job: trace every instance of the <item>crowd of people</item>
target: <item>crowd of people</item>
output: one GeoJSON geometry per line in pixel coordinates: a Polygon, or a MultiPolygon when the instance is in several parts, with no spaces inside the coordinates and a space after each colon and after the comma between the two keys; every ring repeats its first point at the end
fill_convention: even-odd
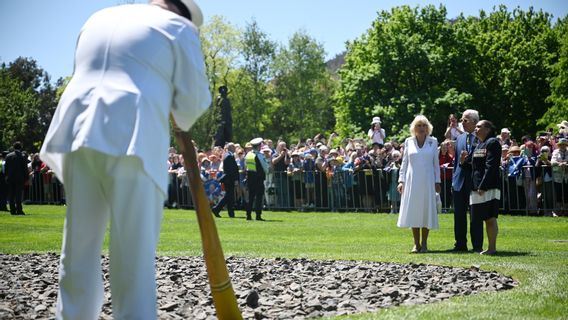
{"type": "MultiPolygon", "coordinates": [[[[302,208],[302,209],[329,208],[334,211],[343,208],[374,208],[375,189],[378,195],[378,183],[383,183],[380,187],[386,191],[382,196],[386,202],[386,196],[394,202],[399,201],[399,197],[387,189],[390,184],[386,179],[386,173],[392,171],[396,173],[401,163],[401,155],[398,144],[389,142],[384,144],[375,142],[369,147],[364,139],[345,139],[346,145],[331,146],[337,135],[333,134],[326,140],[321,135],[290,145],[283,141],[274,142],[269,139],[260,139],[259,151],[268,167],[265,188],[264,206],[281,209],[302,208]],[[376,169],[384,170],[384,176],[378,177],[376,169]]],[[[234,157],[238,170],[238,178],[235,186],[236,206],[246,207],[248,189],[246,183],[248,177],[246,173],[246,155],[253,150],[254,145],[252,141],[243,145],[230,143],[233,152],[216,146],[209,152],[199,151],[198,158],[203,180],[209,184],[225,171],[224,159],[227,155],[234,157]]],[[[180,205],[181,196],[179,190],[185,183],[185,169],[179,164],[181,156],[171,149],[170,158],[170,180],[169,205],[175,207],[180,205]]],[[[213,205],[222,198],[219,194],[212,193],[211,199],[213,205]]]]}
{"type": "MultiPolygon", "coordinates": [[[[110,283],[113,317],[120,318],[156,319],[155,253],[159,237],[164,203],[174,207],[188,200],[188,186],[183,157],[172,148],[166,162],[170,120],[180,129],[186,132],[212,103],[198,31],[203,22],[203,14],[194,0],[153,0],[148,3],[108,8],[92,14],[81,30],[76,48],[74,73],[59,102],[39,155],[26,155],[20,142],[0,158],[0,209],[23,216],[22,196],[26,190],[40,191],[40,203],[55,197],[49,186],[60,179],[65,185],[66,214],[59,270],[59,287],[56,310],[56,319],[97,319],[103,303],[104,291],[100,260],[105,233],[109,222],[110,283]]],[[[223,146],[199,152],[197,159],[213,212],[217,217],[225,206],[230,217],[234,217],[235,204],[244,206],[247,220],[263,220],[262,211],[266,205],[279,209],[314,208],[337,210],[349,208],[375,208],[387,197],[391,212],[399,212],[398,227],[411,228],[414,241],[412,252],[427,252],[429,231],[437,228],[441,202],[454,202],[454,251],[467,251],[467,211],[470,210],[470,233],[473,251],[488,255],[496,252],[497,220],[502,194],[509,209],[522,203],[531,211],[538,210],[540,202],[561,212],[568,201],[567,142],[568,121],[561,122],[559,137],[548,132],[535,139],[524,137],[517,143],[505,127],[497,138],[491,121],[480,120],[476,110],[466,110],[460,120],[450,114],[444,140],[440,144],[432,135],[432,126],[425,116],[416,116],[410,127],[410,137],[401,144],[389,139],[379,117],[372,118],[366,139],[345,139],[339,142],[335,133],[326,139],[320,135],[289,145],[284,141],[256,138],[243,145],[225,141],[233,135],[230,130],[219,130],[215,141],[223,146]],[[487,229],[488,247],[483,251],[483,222],[487,229]],[[499,178],[502,171],[507,179],[499,178]]],[[[230,111],[225,88],[221,88],[219,103],[230,111]]],[[[232,122],[227,112],[224,123],[232,122]]]]}
{"type": "MultiPolygon", "coordinates": [[[[268,170],[264,184],[262,206],[269,209],[325,210],[338,211],[356,210],[398,213],[401,197],[397,190],[399,172],[406,144],[387,139],[384,128],[380,128],[380,118],[374,116],[368,134],[369,139],[340,139],[334,134],[327,138],[321,135],[303,140],[289,146],[283,141],[274,142],[270,139],[261,139],[260,152],[267,160],[268,170]]],[[[535,139],[524,135],[519,142],[512,138],[510,129],[504,128],[495,137],[501,145],[501,161],[503,197],[499,204],[504,213],[557,216],[566,214],[568,197],[568,176],[566,146],[568,121],[563,121],[559,126],[559,133],[544,132],[535,139]]],[[[243,145],[231,142],[224,147],[214,147],[210,150],[199,149],[198,159],[201,172],[212,207],[218,206],[227,193],[231,193],[230,205],[221,204],[231,210],[229,216],[234,216],[234,209],[246,209],[248,194],[245,156],[253,149],[250,142],[243,145]],[[223,161],[229,155],[236,164],[231,170],[232,185],[227,187],[225,174],[232,162],[223,161]]],[[[23,182],[23,192],[22,201],[32,203],[65,204],[65,195],[63,187],[49,166],[36,154],[21,151],[27,166],[27,175],[23,182]]],[[[453,114],[448,117],[448,129],[437,150],[441,181],[440,199],[443,213],[454,207],[453,198],[460,190],[452,190],[452,178],[455,165],[457,137],[464,132],[462,123],[457,123],[453,114]]],[[[191,198],[182,156],[171,146],[167,165],[169,176],[165,206],[171,208],[192,207],[191,198]]],[[[8,186],[3,178],[0,187],[0,210],[9,211],[8,186]]],[[[4,162],[8,154],[16,149],[0,153],[0,161],[4,162]]],[[[15,209],[15,213],[24,214],[23,210],[15,209]]]]}
{"type": "MultiPolygon", "coordinates": [[[[262,139],[260,149],[268,164],[269,168],[265,182],[264,207],[276,209],[319,209],[336,211],[354,209],[398,212],[401,195],[397,192],[398,176],[406,144],[387,139],[384,129],[380,127],[380,117],[375,117],[372,121],[368,139],[340,139],[334,134],[327,138],[318,135],[289,145],[284,141],[274,142],[270,139],[262,139]]],[[[518,142],[511,138],[510,130],[504,127],[496,137],[502,148],[501,165],[504,195],[499,204],[505,213],[520,214],[561,215],[565,209],[568,174],[565,169],[564,145],[565,134],[561,127],[560,135],[544,134],[535,139],[525,136],[518,142]]],[[[215,147],[209,151],[200,150],[198,157],[204,180],[212,186],[211,201],[213,206],[223,198],[224,186],[216,180],[216,176],[224,171],[223,160],[228,153],[234,158],[240,172],[234,188],[235,207],[245,209],[247,201],[246,172],[245,157],[252,149],[250,142],[244,144],[230,143],[233,152],[228,152],[221,147],[215,147]]],[[[452,178],[455,165],[457,137],[464,132],[462,123],[457,124],[456,135],[451,134],[455,116],[450,114],[447,138],[441,141],[437,149],[441,180],[440,198],[444,212],[453,206],[452,178]]],[[[170,152],[170,178],[168,206],[175,207],[188,205],[188,197],[184,196],[185,174],[181,156],[171,147],[170,152]]]]}

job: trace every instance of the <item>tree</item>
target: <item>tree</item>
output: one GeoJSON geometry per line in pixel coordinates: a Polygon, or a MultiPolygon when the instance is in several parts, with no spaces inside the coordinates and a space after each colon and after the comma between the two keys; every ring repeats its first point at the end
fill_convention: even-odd
{"type": "Polygon", "coordinates": [[[546,98],[551,94],[549,80],[553,75],[551,66],[557,61],[558,43],[558,38],[551,28],[550,15],[541,11],[535,12],[531,6],[526,13],[518,8],[509,13],[505,6],[500,6],[487,16],[482,10],[479,19],[469,21],[471,42],[477,47],[477,57],[474,62],[476,74],[476,81],[480,88],[474,97],[475,104],[478,108],[483,118],[491,120],[496,125],[510,128],[514,133],[534,135],[540,128],[535,120],[539,120],[551,105],[546,98]]]}
{"type": "Polygon", "coordinates": [[[234,90],[232,95],[234,103],[234,115],[235,123],[246,124],[237,126],[234,129],[236,141],[244,141],[260,135],[264,132],[264,125],[263,117],[267,110],[271,109],[270,99],[271,97],[268,87],[268,82],[270,78],[271,70],[275,55],[276,44],[268,38],[268,35],[261,30],[255,20],[247,25],[242,36],[241,44],[243,61],[243,66],[238,72],[237,80],[233,85],[234,90]]]}
{"type": "Polygon", "coordinates": [[[14,141],[18,140],[22,142],[26,151],[37,152],[46,133],[57,104],[57,87],[62,85],[64,79],[59,79],[55,86],[51,84],[49,75],[37,65],[36,61],[30,58],[19,57],[7,66],[4,62],[0,69],[0,124],[0,150],[6,150],[14,141]]]}
{"type": "Polygon", "coordinates": [[[558,54],[559,58],[557,63],[552,66],[552,69],[555,75],[550,83],[551,89],[551,94],[546,101],[552,105],[544,114],[538,122],[538,124],[547,128],[552,128],[557,129],[556,124],[557,124],[564,120],[568,120],[568,17],[566,17],[557,23],[555,30],[560,43],[560,48],[558,54]]]}
{"type": "Polygon", "coordinates": [[[282,138],[288,140],[308,137],[321,133],[332,130],[335,122],[332,111],[332,95],[334,88],[333,81],[325,66],[325,52],[322,45],[303,31],[298,31],[289,40],[288,48],[282,48],[277,56],[275,64],[275,76],[273,80],[275,97],[278,101],[271,115],[271,127],[266,129],[270,136],[282,138]]]}
{"type": "Polygon", "coordinates": [[[446,10],[444,6],[438,7],[430,6],[420,9],[403,6],[393,8],[391,12],[381,11],[366,34],[349,43],[344,67],[340,71],[341,78],[339,88],[335,96],[336,105],[337,129],[342,135],[353,135],[353,132],[366,132],[372,116],[381,116],[388,135],[399,139],[408,135],[408,125],[417,114],[425,114],[434,125],[436,136],[443,135],[448,114],[462,110],[471,103],[472,75],[469,67],[472,48],[467,43],[463,35],[456,32],[446,18],[446,10]]]}
{"type": "Polygon", "coordinates": [[[515,132],[533,133],[539,128],[535,120],[541,118],[554,100],[561,107],[559,100],[546,99],[551,93],[548,81],[555,75],[552,67],[558,59],[558,35],[551,29],[550,15],[541,11],[536,13],[531,7],[526,13],[518,8],[509,13],[506,7],[500,6],[487,16],[482,10],[479,17],[464,18],[463,15],[454,20],[447,20],[445,7],[427,6],[421,9],[404,6],[392,8],[391,12],[381,12],[367,33],[349,44],[344,66],[340,72],[340,87],[335,96],[336,104],[337,128],[342,133],[366,130],[371,116],[381,116],[388,133],[397,138],[408,136],[407,127],[416,113],[426,115],[434,125],[434,135],[442,138],[448,113],[460,113],[467,108],[474,108],[479,111],[482,118],[490,120],[498,126],[507,126],[515,132]]]}

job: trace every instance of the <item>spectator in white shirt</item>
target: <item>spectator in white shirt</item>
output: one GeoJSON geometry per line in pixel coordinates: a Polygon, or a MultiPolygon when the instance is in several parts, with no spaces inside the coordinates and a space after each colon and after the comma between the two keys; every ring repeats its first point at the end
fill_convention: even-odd
{"type": "Polygon", "coordinates": [[[368,131],[368,136],[371,140],[371,143],[377,143],[381,145],[384,145],[384,140],[386,136],[385,131],[381,126],[381,121],[380,117],[373,117],[371,124],[371,128],[368,131]]]}

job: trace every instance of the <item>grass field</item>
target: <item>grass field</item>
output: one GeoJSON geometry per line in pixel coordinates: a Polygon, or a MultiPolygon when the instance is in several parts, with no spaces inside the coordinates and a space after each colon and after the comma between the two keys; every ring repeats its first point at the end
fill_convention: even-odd
{"type": "MultiPolygon", "coordinates": [[[[463,267],[478,266],[483,270],[495,271],[514,277],[520,284],[516,289],[506,291],[452,298],[443,302],[425,305],[390,308],[376,313],[345,317],[351,319],[562,319],[568,319],[568,218],[499,216],[498,255],[489,257],[471,253],[456,254],[448,252],[453,244],[453,218],[451,214],[440,215],[440,229],[430,232],[429,248],[431,252],[424,254],[410,254],[412,239],[410,230],[396,228],[397,216],[384,214],[340,213],[264,212],[265,222],[244,220],[244,212],[238,211],[236,219],[225,218],[215,219],[226,256],[257,257],[299,257],[316,259],[364,260],[405,263],[410,262],[463,267]]],[[[65,207],[56,206],[31,206],[25,206],[26,216],[0,215],[0,252],[10,254],[55,252],[60,250],[65,207]]],[[[158,255],[188,256],[201,254],[201,243],[194,211],[181,210],[165,210],[158,255]]]]}

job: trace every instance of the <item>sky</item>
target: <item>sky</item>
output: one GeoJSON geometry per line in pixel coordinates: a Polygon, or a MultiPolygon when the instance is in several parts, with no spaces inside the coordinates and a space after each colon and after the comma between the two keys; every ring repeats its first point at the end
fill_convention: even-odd
{"type": "MultiPolygon", "coordinates": [[[[385,10],[390,11],[392,7],[403,5],[422,7],[431,4],[438,6],[443,3],[448,12],[448,18],[453,18],[462,13],[467,16],[478,16],[480,9],[490,13],[496,5],[503,4],[511,10],[518,7],[526,11],[530,7],[550,13],[554,16],[553,21],[568,14],[568,0],[454,0],[450,1],[414,0],[353,0],[349,1],[323,0],[196,0],[203,12],[206,23],[211,16],[218,15],[236,27],[243,28],[254,19],[271,40],[285,45],[296,31],[303,30],[323,45],[326,52],[326,58],[330,59],[345,50],[345,42],[358,38],[369,28],[379,12],[385,10]]],[[[0,0],[0,62],[10,63],[19,57],[29,57],[37,61],[39,67],[51,75],[52,81],[72,74],[74,50],[77,36],[82,25],[91,14],[103,8],[133,1],[121,0],[0,0]]]]}

